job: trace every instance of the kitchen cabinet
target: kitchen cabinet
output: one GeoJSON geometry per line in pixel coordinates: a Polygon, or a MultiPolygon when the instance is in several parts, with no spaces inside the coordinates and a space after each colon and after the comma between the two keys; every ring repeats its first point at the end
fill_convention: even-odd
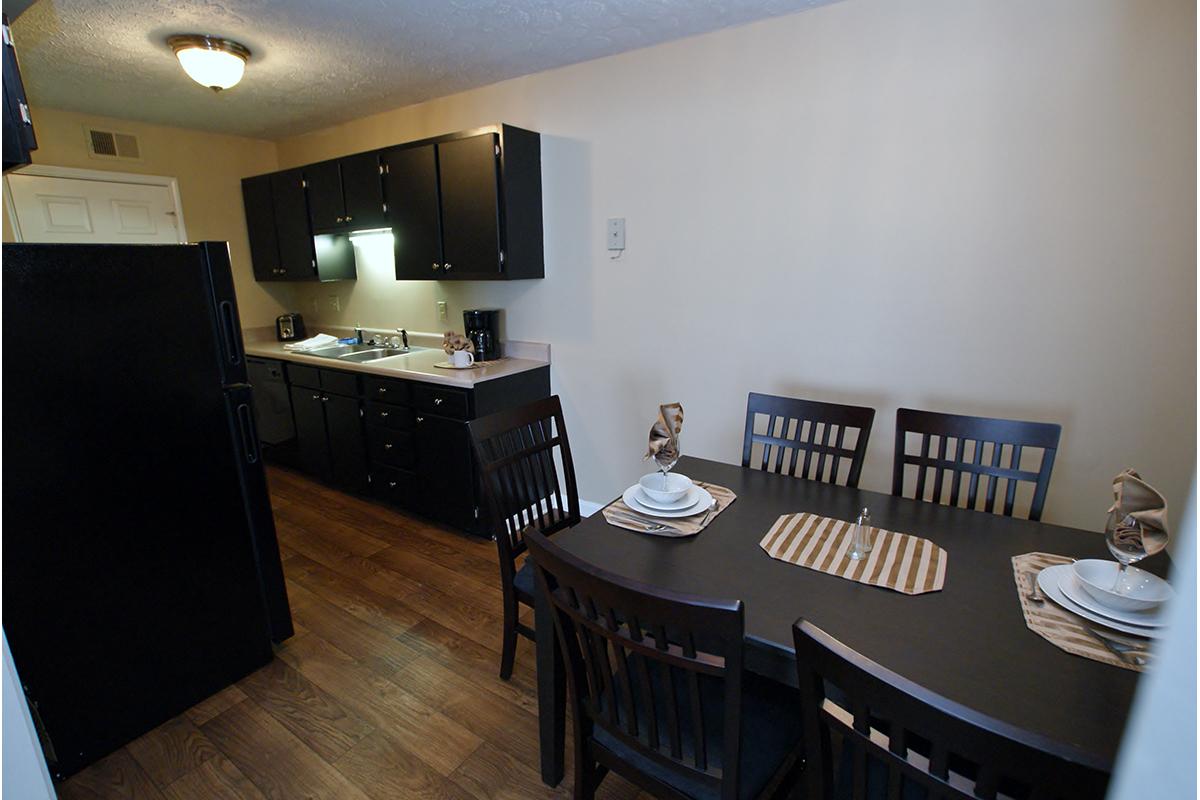
{"type": "Polygon", "coordinates": [[[345,232],[385,226],[383,210],[383,191],[379,155],[375,151],[318,163],[302,168],[307,183],[311,229],[314,233],[345,232]]]}
{"type": "Polygon", "coordinates": [[[472,419],[549,396],[548,366],[491,380],[467,388],[332,369],[287,361],[286,368],[295,425],[297,463],[302,470],[330,484],[365,495],[474,534],[488,533],[483,520],[484,504],[467,424],[472,419]]]}
{"type": "Polygon", "coordinates": [[[356,278],[356,267],[353,246],[346,235],[314,235],[310,224],[308,190],[303,170],[293,169],[244,179],[242,184],[247,230],[251,248],[252,268],[257,281],[328,281],[356,278]]]}
{"type": "Polygon", "coordinates": [[[394,234],[397,280],[496,280],[544,277],[541,200],[540,135],[504,124],[494,128],[451,135],[392,148],[384,152],[386,219],[394,234]]]}
{"type": "Polygon", "coordinates": [[[388,203],[386,216],[393,233],[394,243],[395,273],[397,280],[425,280],[438,276],[442,261],[441,248],[442,242],[436,144],[414,147],[403,147],[386,150],[382,156],[385,171],[384,188],[388,203]]]}
{"type": "Polygon", "coordinates": [[[324,161],[242,181],[257,280],[332,280],[356,278],[354,251],[346,234],[358,230],[389,228],[393,231],[396,280],[508,280],[544,277],[540,134],[508,125],[495,125],[324,161]]]}
{"type": "Polygon", "coordinates": [[[7,13],[2,16],[3,32],[3,130],[2,143],[4,172],[31,163],[31,151],[38,148],[14,46],[7,13]]]}

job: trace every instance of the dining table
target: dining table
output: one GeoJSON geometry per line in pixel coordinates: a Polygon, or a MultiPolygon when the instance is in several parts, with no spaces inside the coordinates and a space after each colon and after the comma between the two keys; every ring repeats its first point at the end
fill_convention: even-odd
{"type": "MultiPolygon", "coordinates": [[[[685,456],[674,469],[695,480],[727,487],[738,496],[697,535],[677,539],[617,528],[598,512],[552,537],[553,544],[611,573],[671,591],[744,601],[746,670],[791,686],[798,685],[792,627],[797,618],[807,619],[858,652],[920,686],[992,718],[1022,743],[1062,758],[1111,773],[1140,674],[1064,652],[1026,627],[1011,560],[1014,555],[1037,551],[1079,558],[1110,558],[1102,533],[899,497],[685,456]],[[770,558],[758,544],[780,515],[804,511],[851,522],[867,507],[873,526],[926,538],[948,552],[948,566],[942,590],[909,596],[770,558]]],[[[534,599],[541,773],[543,782],[554,787],[563,778],[566,699],[563,664],[548,600],[540,594],[534,599]]],[[[1170,564],[1164,552],[1138,565],[1164,576],[1170,564]]],[[[1097,506],[1097,522],[1103,524],[1106,508],[1097,506]]]]}

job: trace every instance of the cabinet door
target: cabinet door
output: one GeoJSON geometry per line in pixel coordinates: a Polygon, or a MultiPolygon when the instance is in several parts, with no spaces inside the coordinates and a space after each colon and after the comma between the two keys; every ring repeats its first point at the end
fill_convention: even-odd
{"type": "Polygon", "coordinates": [[[327,161],[303,167],[303,173],[307,186],[309,216],[313,233],[340,229],[344,220],[344,204],[342,179],[338,161],[327,161]]]}
{"type": "Polygon", "coordinates": [[[324,480],[329,480],[331,476],[330,456],[325,421],[323,395],[317,390],[294,386],[290,389],[291,395],[300,465],[305,471],[324,480]]]}
{"type": "Polygon", "coordinates": [[[388,206],[387,223],[393,230],[394,239],[396,280],[426,280],[441,277],[441,232],[439,214],[437,152],[434,144],[411,148],[397,148],[385,151],[383,155],[386,171],[384,178],[385,200],[388,206]]]}
{"type": "Polygon", "coordinates": [[[476,499],[473,458],[466,423],[420,413],[415,418],[416,473],[421,481],[420,511],[429,517],[466,530],[474,530],[476,523],[476,499]]]}
{"type": "Polygon", "coordinates": [[[438,166],[440,187],[444,277],[498,277],[501,271],[499,229],[498,173],[497,138],[495,134],[485,134],[438,144],[438,166]]]}
{"type": "Polygon", "coordinates": [[[340,160],[343,196],[345,203],[344,228],[356,230],[385,227],[383,208],[383,189],[379,155],[376,151],[347,157],[340,160]]]}
{"type": "Polygon", "coordinates": [[[272,194],[280,260],[280,266],[285,272],[283,277],[294,280],[315,278],[315,254],[309,219],[307,199],[301,170],[295,169],[272,174],[271,179],[272,194]]]}
{"type": "Polygon", "coordinates": [[[348,488],[363,490],[367,487],[367,470],[366,449],[360,403],[357,398],[324,394],[325,415],[333,477],[334,481],[348,488]]]}
{"type": "Polygon", "coordinates": [[[244,208],[254,276],[257,281],[279,280],[282,274],[279,261],[279,254],[270,175],[263,175],[242,180],[244,208]]]}

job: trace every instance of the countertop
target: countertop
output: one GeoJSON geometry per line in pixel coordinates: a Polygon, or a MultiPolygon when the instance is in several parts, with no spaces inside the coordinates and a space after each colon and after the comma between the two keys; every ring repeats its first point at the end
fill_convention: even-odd
{"type": "MultiPolygon", "coordinates": [[[[432,348],[364,363],[349,362],[285,350],[282,342],[276,341],[273,327],[243,330],[244,347],[247,355],[283,360],[317,367],[432,383],[468,389],[483,382],[543,367],[549,366],[549,345],[529,342],[503,342],[502,351],[514,355],[478,364],[475,368],[459,370],[437,368],[434,364],[447,361],[447,356],[441,349],[442,334],[409,332],[410,345],[432,348]]],[[[317,331],[344,337],[352,334],[348,330],[326,326],[317,331]]]]}

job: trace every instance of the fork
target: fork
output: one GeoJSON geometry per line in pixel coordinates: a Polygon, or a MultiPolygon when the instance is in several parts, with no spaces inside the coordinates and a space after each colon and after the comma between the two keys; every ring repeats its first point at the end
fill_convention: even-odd
{"type": "Polygon", "coordinates": [[[1145,646],[1132,643],[1126,640],[1116,638],[1095,628],[1085,627],[1088,633],[1121,660],[1139,666],[1147,665],[1148,661],[1144,654],[1148,652],[1145,646]]]}

